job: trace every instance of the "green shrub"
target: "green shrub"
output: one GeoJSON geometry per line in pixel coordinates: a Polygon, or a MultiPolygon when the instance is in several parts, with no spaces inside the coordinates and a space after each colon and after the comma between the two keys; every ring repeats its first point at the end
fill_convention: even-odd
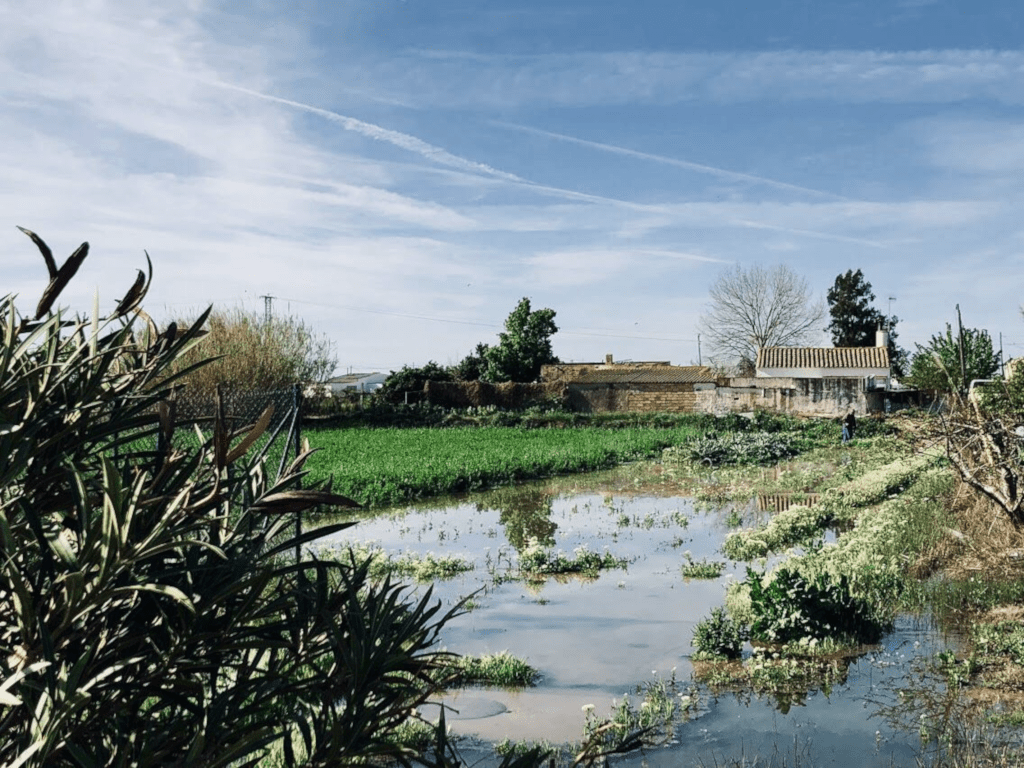
{"type": "Polygon", "coordinates": [[[720,434],[712,432],[698,437],[680,447],[678,452],[686,459],[709,466],[718,466],[726,464],[757,464],[775,462],[799,453],[791,437],[780,433],[758,432],[735,432],[720,434]]]}
{"type": "Polygon", "coordinates": [[[46,244],[28,232],[43,255],[51,278],[32,320],[20,316],[10,295],[0,301],[0,674],[0,764],[32,768],[92,765],[252,765],[275,749],[283,765],[350,764],[411,757],[392,737],[432,692],[430,673],[447,655],[433,650],[440,629],[460,608],[444,612],[428,593],[415,601],[400,584],[371,581],[364,563],[295,562],[291,553],[308,542],[352,524],[340,524],[292,537],[292,516],[318,505],[355,506],[317,485],[298,488],[306,453],[274,480],[262,455],[248,450],[271,425],[272,413],[234,433],[218,410],[213,433],[170,453],[152,450],[158,431],[172,444],[177,425],[166,402],[176,366],[196,345],[206,314],[186,329],[134,329],[133,321],[150,283],[143,273],[110,316],[85,319],[50,309],[89,251],[85,243],[58,269],[46,244]]]}
{"type": "Polygon", "coordinates": [[[729,617],[724,608],[718,607],[712,609],[710,617],[702,620],[695,627],[691,644],[697,649],[692,658],[696,660],[710,660],[735,659],[740,657],[743,643],[747,638],[744,627],[729,617]]]}
{"type": "Polygon", "coordinates": [[[871,603],[851,593],[849,581],[845,575],[837,577],[825,574],[808,577],[793,569],[781,567],[772,574],[767,584],[763,583],[763,575],[748,569],[745,584],[749,587],[753,619],[750,626],[750,637],[758,641],[781,644],[799,641],[805,638],[821,640],[841,638],[864,643],[878,642],[887,624],[878,617],[871,603]]]}

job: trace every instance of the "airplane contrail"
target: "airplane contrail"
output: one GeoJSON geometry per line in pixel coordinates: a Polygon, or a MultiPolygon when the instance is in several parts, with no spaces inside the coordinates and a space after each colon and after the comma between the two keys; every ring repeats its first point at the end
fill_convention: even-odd
{"type": "Polygon", "coordinates": [[[222,81],[202,80],[208,84],[250,95],[261,99],[286,105],[321,116],[333,122],[339,123],[346,129],[375,140],[386,142],[415,153],[440,164],[467,171],[479,173],[513,182],[525,183],[524,179],[481,163],[460,157],[411,135],[389,129],[335,112],[300,102],[264,93],[222,81]]]}
{"type": "Polygon", "coordinates": [[[589,147],[603,151],[637,158],[674,166],[688,170],[738,181],[768,185],[776,188],[840,200],[849,200],[849,198],[836,194],[750,174],[742,173],[706,165],[589,140],[518,124],[501,121],[491,121],[493,124],[515,130],[589,147]]]}

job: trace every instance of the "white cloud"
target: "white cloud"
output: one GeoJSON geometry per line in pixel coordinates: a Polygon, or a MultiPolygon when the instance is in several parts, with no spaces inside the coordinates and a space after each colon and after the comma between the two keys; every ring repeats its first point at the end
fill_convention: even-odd
{"type": "Polygon", "coordinates": [[[639,104],[672,104],[696,100],[735,102],[790,99],[838,102],[922,102],[947,103],[982,97],[1009,104],[1024,103],[1024,53],[1017,51],[981,50],[867,51],[847,50],[825,51],[796,50],[740,53],[622,52],[532,55],[473,55],[470,60],[459,52],[400,56],[360,66],[361,72],[370,68],[381,90],[414,104],[482,108],[546,105],[573,106],[639,104]]]}
{"type": "Polygon", "coordinates": [[[925,150],[928,161],[940,168],[973,174],[983,174],[991,176],[1013,176],[1015,180],[1024,168],[1024,121],[999,118],[982,119],[949,117],[918,121],[910,127],[918,136],[925,150]]]}

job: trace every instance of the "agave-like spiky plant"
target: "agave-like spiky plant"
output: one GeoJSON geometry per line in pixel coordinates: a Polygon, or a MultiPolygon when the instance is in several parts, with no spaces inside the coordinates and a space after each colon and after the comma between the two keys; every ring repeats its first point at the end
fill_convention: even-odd
{"type": "Polygon", "coordinates": [[[432,692],[441,654],[434,650],[439,629],[459,608],[444,613],[428,593],[417,601],[393,582],[371,583],[366,564],[294,559],[295,548],[352,523],[295,536],[288,533],[290,516],[317,505],[356,506],[326,487],[299,488],[308,449],[279,477],[268,481],[263,456],[251,447],[271,422],[270,414],[235,432],[219,413],[213,432],[198,449],[139,450],[177,428],[168,399],[172,385],[188,371],[168,372],[200,339],[204,315],[188,328],[159,330],[139,308],[153,276],[142,272],[109,317],[70,317],[53,306],[89,251],[85,243],[59,268],[44,241],[25,230],[43,255],[51,278],[31,320],[19,313],[11,295],[0,301],[0,764],[10,766],[254,766],[273,748],[284,765],[344,765],[388,757],[407,764],[413,757],[388,737],[432,692]]]}

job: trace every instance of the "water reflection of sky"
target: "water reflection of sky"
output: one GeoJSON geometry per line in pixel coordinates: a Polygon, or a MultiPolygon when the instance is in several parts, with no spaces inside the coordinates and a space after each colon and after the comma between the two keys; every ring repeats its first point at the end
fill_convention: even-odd
{"type": "MultiPolygon", "coordinates": [[[[691,581],[680,574],[685,551],[694,559],[727,560],[719,553],[731,508],[695,510],[692,499],[607,489],[614,472],[576,479],[575,488],[538,483],[380,513],[319,544],[330,549],[348,542],[373,543],[388,552],[456,555],[474,563],[474,571],[433,584],[435,595],[448,604],[483,587],[475,609],[451,622],[444,634],[445,647],[461,653],[493,653],[506,650],[529,661],[543,675],[537,688],[517,692],[471,689],[451,697],[449,720],[455,732],[494,742],[503,738],[564,742],[581,738],[584,705],[594,704],[599,715],[607,715],[613,702],[654,676],[668,678],[673,668],[684,686],[690,682],[690,640],[695,624],[724,601],[726,579],[744,579],[746,565],[731,563],[720,579],[691,581]],[[496,584],[489,574],[515,571],[517,552],[533,538],[568,554],[580,546],[628,559],[627,569],[605,571],[596,579],[550,579],[539,584],[511,581],[496,584]]],[[[901,645],[893,654],[882,648],[852,661],[845,682],[826,695],[815,691],[783,713],[773,699],[727,694],[704,698],[699,716],[679,726],[671,748],[649,751],[645,757],[619,757],[615,764],[677,765],[699,759],[706,765],[732,758],[775,755],[775,764],[914,765],[917,736],[894,733],[874,712],[868,699],[885,700],[915,655],[931,655],[945,646],[930,626],[901,617],[893,636],[901,645]]],[[[747,525],[757,513],[754,503],[736,508],[747,525]]]]}

